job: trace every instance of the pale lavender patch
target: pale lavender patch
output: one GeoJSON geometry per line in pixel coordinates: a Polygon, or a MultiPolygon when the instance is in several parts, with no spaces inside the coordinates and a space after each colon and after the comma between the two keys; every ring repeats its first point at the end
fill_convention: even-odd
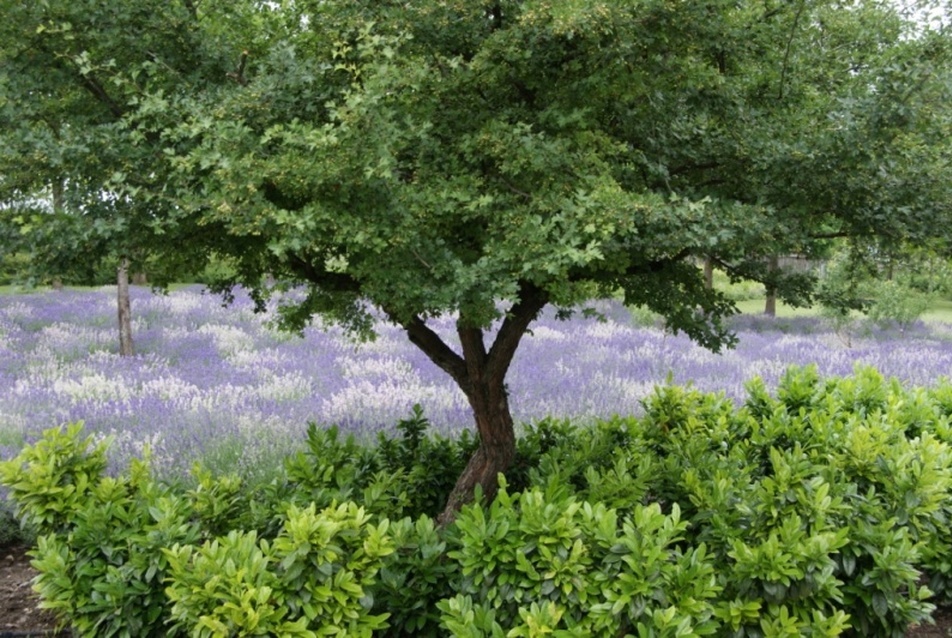
{"type": "MultiPolygon", "coordinates": [[[[136,357],[117,357],[114,291],[62,292],[0,297],[0,458],[15,454],[19,439],[32,440],[43,428],[80,419],[94,435],[114,437],[113,460],[118,467],[150,446],[156,464],[170,472],[184,472],[197,457],[228,453],[248,467],[291,450],[303,440],[307,421],[336,425],[364,437],[390,431],[419,402],[438,431],[451,435],[473,424],[467,401],[446,375],[415,348],[398,328],[380,321],[377,340],[357,347],[337,328],[308,327],[302,339],[270,329],[271,314],[255,315],[248,297],[240,294],[232,306],[223,308],[220,299],[193,287],[163,296],[133,289],[136,357]]],[[[666,377],[742,401],[745,382],[756,373],[772,388],[789,365],[815,363],[823,375],[849,375],[856,363],[866,363],[912,384],[929,385],[952,370],[952,332],[946,327],[918,326],[903,338],[879,331],[854,340],[851,348],[817,321],[740,318],[736,324],[740,340],[737,349],[714,355],[683,337],[632,325],[626,310],[618,304],[599,304],[608,321],[580,318],[558,322],[553,312],[544,312],[520,347],[509,373],[510,404],[517,422],[532,422],[547,416],[588,420],[615,414],[638,414],[643,399],[666,377]]],[[[450,344],[457,348],[452,316],[429,321],[450,344]]]]}

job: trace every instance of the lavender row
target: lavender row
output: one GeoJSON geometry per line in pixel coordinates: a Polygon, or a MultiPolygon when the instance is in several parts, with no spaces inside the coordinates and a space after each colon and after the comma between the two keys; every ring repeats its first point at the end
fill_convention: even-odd
{"type": "MultiPolygon", "coordinates": [[[[311,327],[300,338],[271,329],[268,314],[256,315],[248,298],[240,295],[230,307],[195,287],[162,296],[141,288],[132,291],[136,357],[117,357],[114,289],[0,296],[0,457],[8,458],[47,427],[82,419],[91,433],[114,437],[113,457],[117,466],[149,447],[156,466],[174,473],[186,470],[196,458],[214,458],[248,470],[286,453],[301,441],[308,421],[339,425],[346,431],[368,436],[389,430],[419,402],[436,428],[449,435],[472,424],[466,400],[445,375],[413,347],[398,328],[380,322],[376,341],[357,346],[336,328],[311,327]]],[[[529,423],[550,415],[585,421],[617,414],[639,413],[641,400],[667,378],[742,401],[745,381],[758,374],[771,388],[791,364],[816,363],[822,375],[848,375],[859,362],[910,384],[929,385],[952,370],[952,328],[941,325],[920,325],[902,335],[875,331],[846,340],[812,319],[774,320],[743,318],[737,321],[738,347],[716,355],[664,330],[634,326],[624,307],[602,305],[606,320],[580,318],[560,322],[548,313],[532,326],[513,362],[508,383],[515,420],[529,423]]],[[[454,330],[448,317],[430,323],[452,343],[454,330]]]]}

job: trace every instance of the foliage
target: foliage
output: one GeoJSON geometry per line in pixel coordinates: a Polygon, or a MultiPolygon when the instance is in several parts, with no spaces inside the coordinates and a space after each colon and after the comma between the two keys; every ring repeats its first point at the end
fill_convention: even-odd
{"type": "Polygon", "coordinates": [[[68,528],[74,513],[80,509],[87,500],[90,491],[105,470],[107,442],[101,442],[90,450],[93,443],[92,436],[81,438],[82,423],[75,423],[66,427],[47,430],[35,445],[24,447],[18,456],[11,460],[0,463],[0,480],[6,485],[15,504],[17,517],[43,534],[58,532],[68,528]]]}
{"type": "Polygon", "coordinates": [[[620,520],[615,510],[602,505],[579,502],[554,481],[544,493],[539,487],[510,496],[504,487],[487,511],[475,506],[464,509],[457,521],[460,548],[448,554],[459,562],[463,581],[455,599],[441,604],[446,625],[454,635],[492,635],[496,627],[510,628],[508,636],[536,636],[546,625],[548,633],[559,630],[565,635],[616,635],[637,630],[642,635],[711,635],[715,630],[712,601],[720,591],[703,544],[684,551],[679,545],[687,526],[676,505],[668,516],[661,512],[659,505],[635,506],[631,516],[620,520]],[[471,609],[493,609],[492,629],[484,634],[460,631],[471,609]]]}
{"type": "Polygon", "coordinates": [[[3,483],[10,489],[19,515],[26,524],[34,526],[39,534],[32,564],[40,573],[35,583],[44,607],[52,610],[81,636],[115,635],[128,637],[178,635],[165,630],[169,604],[162,589],[169,565],[161,550],[175,543],[194,542],[201,529],[191,521],[187,500],[153,481],[144,462],[133,463],[127,475],[117,478],[105,476],[105,444],[90,448],[91,440],[81,436],[81,423],[50,430],[34,446],[26,446],[18,457],[0,465],[3,483]]]}
{"type": "Polygon", "coordinates": [[[419,404],[414,404],[411,416],[398,422],[396,426],[398,436],[394,437],[378,434],[377,446],[384,473],[404,472],[402,480],[409,498],[406,511],[414,515],[422,513],[435,517],[443,508],[446,498],[477,444],[465,430],[460,437],[449,439],[428,432],[431,426],[419,404]]]}
{"type": "Polygon", "coordinates": [[[763,299],[765,294],[765,287],[761,284],[757,282],[746,280],[739,280],[733,281],[722,272],[718,270],[714,270],[713,277],[713,285],[719,289],[723,290],[725,296],[735,301],[742,301],[758,299],[763,299]]]}
{"type": "Polygon", "coordinates": [[[940,291],[946,289],[948,263],[935,253],[919,249],[907,249],[898,257],[878,251],[875,247],[859,244],[837,251],[826,265],[819,289],[821,312],[836,328],[846,331],[854,327],[855,319],[850,312],[854,310],[865,313],[872,322],[884,327],[896,325],[903,333],[927,310],[940,291]]]}
{"type": "Polygon", "coordinates": [[[306,509],[290,507],[283,529],[272,542],[258,541],[256,534],[232,531],[226,537],[207,542],[200,547],[175,545],[164,551],[170,563],[170,584],[166,591],[173,604],[171,612],[172,625],[194,636],[271,635],[314,637],[319,635],[370,636],[374,630],[386,627],[386,614],[369,614],[374,599],[367,588],[373,585],[383,557],[393,552],[387,533],[388,524],[368,525],[369,518],[361,508],[351,503],[330,507],[318,513],[313,505],[306,509]]]}
{"type": "Polygon", "coordinates": [[[338,427],[319,428],[313,423],[309,425],[306,450],[295,455],[287,461],[287,473],[296,497],[323,505],[355,498],[376,515],[398,519],[409,513],[436,516],[445,504],[446,495],[477,444],[466,432],[454,439],[424,433],[430,426],[419,405],[414,405],[411,416],[396,424],[397,437],[379,433],[374,447],[360,442],[352,434],[341,440],[338,427]]]}
{"type": "Polygon", "coordinates": [[[909,286],[892,280],[877,282],[875,285],[875,297],[868,314],[871,320],[881,325],[896,324],[903,332],[908,328],[928,309],[933,299],[925,294],[909,286]]]}
{"type": "Polygon", "coordinates": [[[197,636],[265,635],[314,636],[304,628],[304,617],[294,624],[283,620],[288,611],[274,595],[277,585],[277,578],[268,568],[267,545],[259,546],[256,533],[232,531],[225,537],[206,543],[200,548],[174,545],[163,552],[170,563],[172,581],[167,590],[172,605],[171,614],[173,632],[197,636]]]}
{"type": "Polygon", "coordinates": [[[0,548],[4,548],[18,544],[35,544],[35,536],[22,529],[19,522],[15,516],[10,505],[3,501],[0,505],[0,548]]]}
{"type": "Polygon", "coordinates": [[[448,543],[445,532],[438,528],[432,519],[424,515],[414,519],[408,517],[392,522],[388,531],[394,546],[394,553],[387,557],[380,571],[377,584],[373,589],[374,609],[377,613],[388,613],[390,626],[385,634],[395,637],[440,637],[445,635],[438,606],[440,602],[455,595],[459,586],[459,569],[456,563],[447,559],[448,543]]]}

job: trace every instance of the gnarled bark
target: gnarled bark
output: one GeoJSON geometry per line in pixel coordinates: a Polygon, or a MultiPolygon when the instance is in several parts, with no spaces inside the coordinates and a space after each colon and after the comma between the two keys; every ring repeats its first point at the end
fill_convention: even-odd
{"type": "Polygon", "coordinates": [[[499,380],[484,385],[470,400],[480,438],[480,444],[457,481],[438,520],[441,526],[452,522],[461,507],[472,501],[478,485],[487,502],[494,498],[498,487],[498,474],[507,472],[515,457],[516,443],[512,418],[510,412],[504,384],[499,380]]]}

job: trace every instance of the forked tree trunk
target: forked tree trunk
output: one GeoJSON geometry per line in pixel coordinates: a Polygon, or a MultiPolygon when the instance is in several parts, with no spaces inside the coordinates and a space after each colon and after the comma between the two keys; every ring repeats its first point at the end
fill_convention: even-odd
{"type": "Polygon", "coordinates": [[[119,356],[133,356],[133,348],[131,318],[131,306],[129,286],[128,259],[122,258],[117,271],[117,294],[119,341],[119,356]]]}
{"type": "Polygon", "coordinates": [[[456,353],[419,317],[401,323],[412,343],[418,347],[437,365],[450,375],[466,395],[473,411],[480,444],[457,481],[438,520],[441,525],[451,524],[462,506],[472,501],[478,485],[488,503],[498,491],[498,475],[508,470],[515,458],[516,441],[505,385],[506,374],[516,350],[528,327],[548,301],[546,293],[530,284],[520,286],[520,297],[507,314],[490,349],[485,348],[483,330],[467,326],[458,320],[457,330],[463,354],[456,353]]]}

